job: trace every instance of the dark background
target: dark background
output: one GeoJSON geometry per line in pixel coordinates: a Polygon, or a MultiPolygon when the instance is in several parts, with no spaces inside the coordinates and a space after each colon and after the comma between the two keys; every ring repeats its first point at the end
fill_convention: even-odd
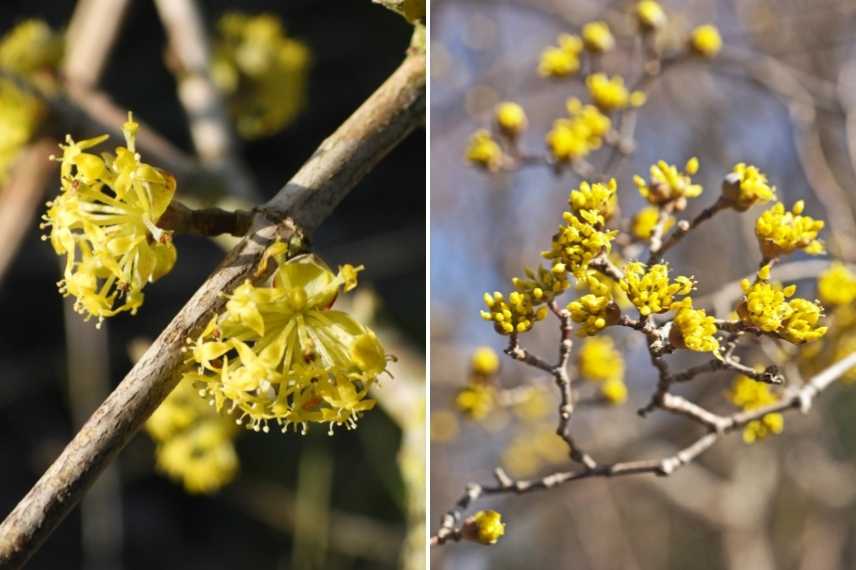
{"type": "MultiPolygon", "coordinates": [[[[326,454],[333,463],[331,505],[339,511],[373,518],[403,535],[402,486],[395,461],[400,431],[380,410],[365,416],[358,430],[327,437],[325,425],[306,436],[245,434],[237,440],[242,470],[237,483],[214,497],[194,497],[153,472],[152,444],[146,435],[137,436],[119,458],[124,534],[122,561],[125,568],[284,568],[290,565],[292,536],[263,523],[239,503],[236,488],[271,484],[286,490],[294,488],[301,453],[310,447],[326,454]]],[[[49,245],[40,242],[36,221],[0,287],[0,511],[9,512],[74,434],[68,405],[62,301],[55,288],[60,266],[49,245]]],[[[298,120],[277,136],[246,144],[242,152],[266,198],[272,196],[314,150],[399,64],[412,31],[399,17],[366,0],[290,1],[204,2],[209,26],[226,10],[271,11],[281,15],[288,34],[304,41],[312,52],[308,106],[298,120]]],[[[404,332],[411,346],[424,347],[425,235],[425,132],[419,129],[354,190],[315,235],[316,250],[332,265],[346,261],[368,265],[363,282],[375,287],[383,301],[381,319],[404,332]]],[[[184,150],[192,151],[184,114],[175,95],[175,81],[163,63],[165,37],[152,2],[133,2],[101,83],[102,89],[184,150]]],[[[126,347],[133,338],[156,336],[223,256],[223,251],[209,240],[178,238],[179,261],[172,273],[146,290],[146,302],[138,317],[123,315],[109,321],[110,375],[115,385],[131,366],[126,347]]],[[[29,568],[81,568],[80,510],[76,509],[34,557],[29,568]]],[[[74,2],[26,0],[0,3],[0,34],[27,17],[43,18],[56,28],[65,26],[73,10],[74,2]]],[[[377,563],[330,552],[323,566],[342,568],[377,567],[377,563]]]]}

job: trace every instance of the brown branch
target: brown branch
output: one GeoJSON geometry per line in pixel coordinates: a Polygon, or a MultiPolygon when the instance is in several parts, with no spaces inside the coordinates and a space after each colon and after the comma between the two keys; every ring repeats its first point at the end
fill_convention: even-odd
{"type": "Polygon", "coordinates": [[[254,215],[251,230],[192,297],[36,484],[0,526],[0,568],[20,568],[78,502],[91,484],[174,387],[180,377],[177,373],[183,358],[181,350],[189,338],[197,334],[224,303],[222,292],[229,291],[252,275],[267,245],[278,236],[287,237],[301,230],[311,233],[357,183],[392,149],[425,120],[425,57],[415,55],[408,57],[377,91],[334,133],[329,137],[277,195],[254,215]]]}
{"type": "Polygon", "coordinates": [[[229,211],[214,207],[199,209],[192,209],[177,201],[173,201],[157,222],[158,227],[181,234],[201,235],[211,237],[226,234],[242,238],[249,230],[253,219],[253,213],[245,210],[229,211]]]}
{"type": "Polygon", "coordinates": [[[718,212],[728,208],[727,202],[721,198],[717,202],[701,211],[698,215],[689,222],[683,220],[677,223],[675,229],[666,240],[661,242],[652,237],[651,244],[651,253],[648,263],[649,265],[658,261],[664,256],[666,252],[678,243],[691,231],[706,221],[711,219],[718,212]]]}
{"type": "Polygon", "coordinates": [[[95,88],[99,82],[128,11],[129,0],[78,0],[66,33],[66,51],[63,59],[61,72],[66,81],[86,88],[95,88]]]}

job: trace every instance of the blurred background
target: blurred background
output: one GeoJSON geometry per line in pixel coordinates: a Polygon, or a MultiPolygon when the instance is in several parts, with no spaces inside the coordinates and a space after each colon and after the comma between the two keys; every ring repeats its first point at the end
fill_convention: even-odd
{"type": "MultiPolygon", "coordinates": [[[[363,418],[356,431],[339,430],[330,438],[324,425],[306,435],[241,433],[235,439],[241,468],[234,482],[210,496],[188,494],[181,485],[155,472],[152,441],[144,432],[135,437],[92,491],[31,560],[30,568],[142,569],[147,568],[418,568],[423,562],[424,505],[422,407],[424,403],[425,279],[425,131],[417,130],[360,183],[314,236],[315,250],[333,267],[343,262],[366,265],[352,309],[371,322],[389,352],[400,357],[392,372],[396,378],[383,381],[384,403],[363,418]],[[407,547],[408,532],[420,542],[407,547]]],[[[55,288],[61,270],[59,257],[41,240],[37,217],[60,186],[55,172],[21,196],[21,176],[9,178],[4,223],[18,221],[20,238],[4,240],[0,279],[0,320],[9,324],[0,335],[0,511],[6,515],[37,480],[93,410],[132,366],[130,348],[155,337],[221,260],[223,245],[205,238],[177,237],[179,261],[171,274],[146,289],[146,303],[139,315],[114,317],[99,331],[69,310],[55,288]]],[[[400,64],[413,30],[401,17],[371,2],[257,1],[200,1],[206,26],[213,35],[218,19],[229,10],[278,15],[288,38],[302,42],[309,55],[304,78],[289,96],[304,99],[300,113],[274,134],[240,142],[238,156],[262,200],[270,198],[316,149],[400,64]]],[[[154,2],[114,2],[115,11],[126,5],[119,31],[95,89],[166,138],[186,156],[195,153],[188,122],[177,93],[174,57],[154,2]]],[[[20,0],[0,4],[0,36],[28,18],[41,18],[58,32],[68,27],[77,6],[74,1],[20,0]]],[[[191,192],[183,192],[181,171],[177,198],[198,203],[238,202],[218,185],[195,181],[191,192]]],[[[78,140],[99,131],[96,127],[73,129],[49,113],[39,132],[58,137],[69,131],[78,140]]],[[[111,26],[112,10],[94,14],[95,26],[111,26]]],[[[38,170],[55,147],[48,147],[30,164],[38,170]]],[[[166,165],[143,149],[143,160],[162,167],[166,165]]],[[[84,41],[93,34],[91,28],[75,41],[84,41]]],[[[113,136],[109,148],[121,143],[113,136]]],[[[75,101],[95,101],[87,95],[75,101]]]]}
{"type": "MultiPolygon", "coordinates": [[[[554,438],[558,397],[550,379],[500,354],[507,341],[479,317],[483,291],[509,291],[511,277],[538,263],[580,178],[568,168],[558,174],[544,165],[492,174],[468,164],[465,157],[472,132],[492,125],[494,105],[510,99],[524,106],[530,123],[519,144],[529,154],[547,154],[543,138],[572,96],[588,99],[581,75],[553,81],[537,76],[540,53],[562,33],[578,33],[587,21],[608,21],[620,47],[602,59],[602,69],[634,77],[640,64],[632,59],[634,1],[524,0],[495,1],[433,0],[431,43],[431,397],[432,419],[430,523],[432,534],[469,482],[493,483],[492,471],[499,464],[516,477],[537,477],[569,467],[562,444],[554,438]],[[471,353],[484,344],[501,355],[499,385],[507,395],[522,387],[535,388],[538,402],[529,406],[502,405],[476,422],[456,410],[455,398],[468,383],[471,353]]],[[[854,388],[842,384],[825,393],[810,416],[786,415],[784,434],[747,447],[735,434],[668,479],[650,476],[586,480],[538,494],[488,498],[475,507],[500,510],[507,525],[505,537],[493,548],[465,542],[432,548],[432,568],[572,567],[578,569],[836,569],[856,566],[856,438],[851,419],[856,403],[854,388]]],[[[840,258],[854,262],[853,206],[856,201],[856,100],[856,4],[848,1],[704,0],[661,3],[670,20],[657,41],[679,49],[695,25],[711,23],[719,27],[725,48],[718,58],[673,66],[648,89],[648,103],[638,112],[635,153],[608,173],[618,178],[620,208],[626,218],[645,205],[631,179],[661,158],[680,167],[692,156],[699,156],[702,168],[694,179],[706,188],[702,197],[690,201],[685,217],[692,217],[717,198],[722,177],[739,161],[751,162],[767,173],[786,206],[804,198],[808,214],[824,219],[837,235],[830,248],[840,258]]],[[[573,418],[576,439],[601,462],[662,457],[688,444],[701,434],[699,427],[658,412],[642,420],[635,411],[647,402],[657,381],[643,344],[633,335],[609,331],[624,355],[629,399],[623,406],[582,405],[573,418]]],[[[678,273],[696,276],[706,306],[728,314],[730,301],[713,308],[709,294],[756,270],[760,257],[753,230],[760,207],[747,213],[726,212],[699,229],[666,256],[678,273]]],[[[681,387],[678,392],[723,414],[735,410],[724,396],[734,374],[719,373],[681,387]]],[[[523,337],[524,345],[552,361],[558,343],[550,316],[543,327],[523,337]]],[[[799,265],[805,258],[795,255],[800,295],[812,299],[816,274],[827,262],[799,265]]],[[[670,356],[674,371],[702,361],[700,356],[670,356]]],[[[770,353],[743,351],[744,362],[770,362],[770,353]]],[[[596,168],[604,164],[607,152],[589,157],[596,168]]],[[[763,347],[776,356],[780,347],[763,347]]],[[[583,385],[584,398],[595,393],[583,385]]]]}

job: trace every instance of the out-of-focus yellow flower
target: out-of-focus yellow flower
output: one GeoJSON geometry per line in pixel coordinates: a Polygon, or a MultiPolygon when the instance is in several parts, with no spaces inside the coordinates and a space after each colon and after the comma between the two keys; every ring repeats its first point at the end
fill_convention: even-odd
{"type": "Polygon", "coordinates": [[[473,383],[461,389],[456,396],[455,400],[455,404],[458,410],[473,420],[478,421],[487,417],[496,405],[496,391],[494,387],[490,385],[479,383],[473,383]]]}
{"type": "Polygon", "coordinates": [[[594,53],[603,53],[611,50],[615,45],[615,40],[606,22],[602,21],[594,21],[584,25],[582,31],[582,37],[585,48],[594,53]]]}
{"type": "Polygon", "coordinates": [[[216,83],[228,96],[229,109],[236,122],[238,132],[245,138],[254,139],[274,134],[290,124],[302,110],[306,103],[307,77],[310,57],[308,48],[302,43],[286,36],[279,18],[273,14],[250,15],[233,12],[224,15],[218,22],[218,36],[213,48],[212,75],[216,83]]]}
{"type": "Polygon", "coordinates": [[[502,166],[504,154],[500,146],[494,139],[490,132],[484,129],[480,129],[473,134],[470,140],[466,155],[468,161],[476,165],[491,171],[496,171],[502,166]]]}
{"type": "Polygon", "coordinates": [[[567,34],[561,34],[558,39],[558,46],[548,46],[541,54],[538,71],[541,76],[548,77],[564,77],[576,73],[580,68],[580,60],[579,56],[583,49],[583,42],[579,37],[567,34]]]}
{"type": "Polygon", "coordinates": [[[664,223],[664,232],[666,232],[674,225],[675,221],[673,217],[665,213],[661,212],[659,208],[655,206],[648,206],[643,208],[633,217],[631,230],[634,237],[640,240],[649,240],[653,234],[655,228],[659,222],[661,216],[665,216],[666,220],[664,223]]]}
{"type": "Polygon", "coordinates": [[[745,211],[755,204],[762,204],[776,199],[776,188],[768,183],[767,176],[755,166],[742,163],[738,163],[724,181],[722,187],[723,196],[733,208],[739,211],[745,211]]]}
{"type": "Polygon", "coordinates": [[[210,493],[218,490],[233,480],[240,464],[233,444],[237,432],[234,422],[218,414],[215,410],[196,394],[191,382],[181,382],[146,422],[146,429],[156,443],[155,455],[157,467],[172,478],[182,483],[189,493],[210,493]]]}
{"type": "Polygon", "coordinates": [[[524,269],[526,277],[522,278],[514,277],[511,282],[516,290],[532,299],[534,303],[544,303],[549,302],[566,291],[569,286],[568,274],[562,267],[552,270],[548,270],[540,265],[537,272],[535,272],[529,268],[524,269]]]}
{"type": "Polygon", "coordinates": [[[639,24],[643,31],[650,31],[658,29],[665,25],[667,19],[664,11],[659,3],[653,0],[641,0],[636,4],[635,11],[636,17],[639,24]]]}
{"type": "Polygon", "coordinates": [[[599,382],[616,379],[622,379],[624,375],[624,361],[620,352],[616,349],[612,338],[608,336],[599,336],[585,340],[578,355],[578,365],[580,374],[587,379],[599,382]]]}
{"type": "Polygon", "coordinates": [[[531,295],[517,291],[513,291],[508,296],[507,300],[501,292],[494,292],[493,294],[485,293],[483,299],[487,309],[480,312],[483,319],[493,322],[496,332],[502,335],[518,334],[528,332],[535,322],[542,320],[546,317],[548,309],[538,301],[533,299],[531,295]]]}
{"type": "Polygon", "coordinates": [[[585,273],[591,260],[603,253],[608,254],[611,250],[611,243],[617,234],[617,230],[603,230],[605,221],[602,215],[594,210],[580,210],[575,213],[569,212],[563,212],[563,218],[565,223],[552,238],[551,249],[541,253],[544,258],[552,261],[553,271],[566,271],[576,276],[580,276],[585,273]]]}
{"type": "Polygon", "coordinates": [[[359,416],[374,407],[375,401],[367,397],[369,389],[386,368],[386,353],[373,331],[356,321],[348,314],[331,308],[341,289],[347,291],[355,287],[354,274],[361,268],[343,267],[336,274],[314,255],[301,255],[285,261],[285,248],[274,247],[278,265],[271,286],[255,286],[248,281],[229,294],[224,313],[213,319],[190,347],[189,364],[196,367],[184,373],[184,379],[195,383],[213,402],[217,409],[238,414],[237,422],[252,430],[268,432],[268,422],[275,422],[285,431],[292,425],[306,431],[310,422],[328,423],[331,434],[335,425],[353,429],[359,416]]]}
{"type": "Polygon", "coordinates": [[[843,264],[836,262],[820,275],[818,279],[818,293],[821,301],[828,306],[847,305],[856,300],[856,276],[843,264]]]}
{"type": "MultiPolygon", "coordinates": [[[[744,375],[738,375],[728,396],[732,403],[745,411],[754,410],[775,404],[779,400],[770,390],[769,385],[754,380],[744,375]]],[[[784,419],[781,413],[772,413],[764,415],[760,420],[751,421],[744,429],[743,434],[744,443],[750,444],[768,436],[781,433],[784,427],[784,419]]]]}
{"type": "Polygon", "coordinates": [[[63,37],[54,32],[44,21],[33,19],[27,19],[18,24],[0,39],[0,68],[20,74],[28,75],[41,71],[46,71],[56,67],[59,63],[63,55],[64,43],[63,37]]]}
{"type": "Polygon", "coordinates": [[[552,155],[558,161],[566,161],[582,158],[602,146],[604,138],[611,128],[611,120],[596,107],[592,105],[583,105],[577,98],[571,98],[567,102],[568,117],[557,119],[546,136],[546,141],[552,155]]]}
{"type": "Polygon", "coordinates": [[[786,212],[783,203],[777,203],[767,210],[756,220],[755,231],[762,253],[766,259],[772,259],[798,250],[802,250],[812,255],[819,255],[825,252],[823,242],[816,238],[824,226],[824,221],[801,215],[804,209],[804,203],[801,199],[795,203],[790,212],[786,212]]]}
{"type": "Polygon", "coordinates": [[[575,189],[570,192],[568,202],[573,211],[590,210],[597,212],[607,221],[612,215],[617,205],[617,181],[613,178],[606,183],[598,183],[590,184],[586,181],[582,181],[578,189],[575,189]]]}
{"type": "Polygon", "coordinates": [[[497,105],[495,109],[495,119],[497,124],[501,131],[511,138],[515,138],[525,130],[528,124],[527,118],[524,109],[518,103],[505,101],[497,105]]]}
{"type": "Polygon", "coordinates": [[[521,399],[513,405],[513,412],[522,419],[529,422],[542,419],[549,415],[555,410],[550,392],[540,387],[532,387],[526,389],[525,393],[521,399]]]}
{"type": "Polygon", "coordinates": [[[474,351],[471,357],[471,368],[473,373],[484,377],[493,376],[498,372],[500,365],[499,355],[490,347],[486,346],[481,346],[474,351]]]}
{"type": "Polygon", "coordinates": [[[628,106],[639,107],[645,104],[646,98],[644,92],[640,91],[629,92],[625,86],[623,78],[617,75],[610,78],[605,73],[596,73],[586,77],[586,83],[590,95],[596,106],[605,112],[609,112],[627,108],[628,106]]]}
{"type": "Polygon", "coordinates": [[[28,143],[35,132],[45,112],[44,105],[34,96],[24,92],[15,85],[13,81],[6,79],[0,79],[0,185],[5,184],[15,160],[22,149],[28,143]]]}
{"type": "Polygon", "coordinates": [[[624,381],[617,379],[610,379],[601,384],[601,394],[611,405],[620,405],[626,402],[628,395],[628,390],[624,381]]]}
{"type": "Polygon", "coordinates": [[[502,517],[500,513],[492,510],[481,510],[467,520],[464,526],[464,536],[471,540],[487,545],[495,544],[505,533],[505,525],[502,521],[502,517]]]}
{"type": "Polygon", "coordinates": [[[556,434],[555,427],[545,424],[533,430],[527,430],[514,437],[503,451],[501,458],[502,467],[513,477],[517,478],[534,476],[544,464],[554,465],[566,462],[569,456],[569,450],[566,442],[556,434]]]}
{"type": "Polygon", "coordinates": [[[672,204],[673,209],[679,211],[685,208],[687,198],[694,198],[700,196],[704,188],[698,184],[694,184],[691,177],[698,172],[699,164],[698,159],[693,157],[686,164],[683,172],[679,171],[676,166],[669,164],[662,160],[650,167],[650,183],[638,175],[634,176],[634,181],[642,197],[646,199],[650,204],[657,206],[672,204]]]}
{"type": "Polygon", "coordinates": [[[706,58],[713,58],[718,54],[722,47],[722,39],[718,30],[714,25],[707,24],[696,27],[691,34],[690,45],[693,50],[698,54],[706,58]]]}
{"type": "Polygon", "coordinates": [[[639,262],[632,262],[625,265],[624,270],[624,278],[619,282],[622,288],[643,317],[653,314],[668,312],[676,300],[675,297],[689,295],[696,285],[691,277],[678,276],[672,281],[669,277],[669,267],[665,264],[656,264],[649,267],[639,262]]]}
{"type": "Polygon", "coordinates": [[[75,297],[74,309],[88,318],[95,315],[99,321],[124,311],[136,312],[143,302],[142,288],[171,271],[177,256],[170,234],[155,225],[172,200],[176,187],[175,178],[170,174],[143,162],[135,149],[135,139],[138,126],[129,113],[129,118],[123,127],[127,147],[117,147],[114,154],[104,153],[100,156],[85,151],[108,139],[107,135],[76,142],[68,135],[61,160],[61,194],[49,203],[42,228],[50,228],[50,240],[57,254],[66,256],[64,277],[59,283],[60,293],[75,297]]]}
{"type": "MultiPolygon", "coordinates": [[[[852,334],[846,334],[840,338],[836,344],[834,355],[834,361],[840,360],[856,352],[856,335],[852,334]]],[[[856,382],[856,366],[849,368],[842,377],[845,382],[849,384],[856,382]]]]}
{"type": "Polygon", "coordinates": [[[719,358],[719,342],[715,336],[717,332],[716,319],[712,316],[708,316],[704,309],[694,309],[692,299],[688,297],[672,305],[672,309],[675,313],[671,335],[673,344],[684,347],[692,351],[705,352],[711,352],[719,358]]]}

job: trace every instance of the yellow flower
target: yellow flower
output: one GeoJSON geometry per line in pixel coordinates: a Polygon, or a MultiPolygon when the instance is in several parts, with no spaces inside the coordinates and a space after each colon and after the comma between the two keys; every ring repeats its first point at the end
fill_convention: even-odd
{"type": "Polygon", "coordinates": [[[611,50],[615,45],[615,40],[606,22],[602,21],[596,21],[585,24],[582,30],[582,37],[585,47],[590,51],[596,53],[603,53],[611,50]]]}
{"type": "Polygon", "coordinates": [[[456,396],[455,403],[458,410],[473,420],[478,421],[484,419],[494,408],[496,404],[496,392],[493,386],[478,383],[474,383],[461,389],[456,396]]]}
{"type": "Polygon", "coordinates": [[[577,98],[572,98],[567,101],[568,118],[562,118],[555,121],[552,130],[546,135],[546,141],[552,155],[558,161],[566,161],[585,157],[591,152],[598,149],[602,146],[604,138],[611,128],[611,120],[596,107],[592,105],[583,105],[577,98]]]}
{"type": "MultiPolygon", "coordinates": [[[[728,395],[732,403],[745,411],[750,411],[769,406],[778,402],[778,398],[770,391],[769,385],[754,380],[744,375],[738,375],[728,395]]],[[[784,420],[782,414],[778,413],[765,414],[760,420],[751,421],[744,429],[743,434],[744,443],[751,444],[770,435],[782,433],[784,426],[784,420]]]]}
{"type": "Polygon", "coordinates": [[[822,302],[827,305],[847,305],[856,300],[856,276],[847,267],[840,263],[836,262],[828,269],[822,273],[818,279],[818,293],[822,302]]]}
{"type": "Polygon", "coordinates": [[[637,3],[635,11],[638,22],[643,31],[650,31],[661,28],[666,22],[666,15],[659,3],[653,0],[642,0],[637,3]]]}
{"type": "Polygon", "coordinates": [[[492,171],[496,171],[501,167],[503,160],[503,152],[500,146],[493,138],[489,131],[482,129],[475,132],[471,137],[466,155],[467,159],[471,162],[476,165],[492,171]]]}
{"type": "Polygon", "coordinates": [[[619,282],[622,288],[643,317],[653,314],[668,312],[676,300],[675,296],[685,296],[690,294],[696,285],[691,277],[679,276],[670,282],[669,271],[667,264],[658,264],[648,267],[644,264],[639,262],[632,262],[625,265],[624,272],[624,278],[619,282]]]}
{"type": "Polygon", "coordinates": [[[633,217],[631,230],[634,236],[640,240],[649,240],[660,219],[660,216],[666,216],[666,221],[664,227],[664,231],[668,231],[673,226],[675,222],[674,218],[660,211],[659,207],[653,206],[649,206],[642,209],[633,217]]]}
{"type": "Polygon", "coordinates": [[[722,46],[722,39],[718,30],[715,26],[709,24],[696,27],[691,34],[690,46],[698,54],[706,58],[713,58],[718,54],[722,46]]]}
{"type": "Polygon", "coordinates": [[[471,368],[474,373],[480,376],[492,376],[498,372],[500,365],[499,357],[495,351],[490,347],[486,346],[481,346],[474,351],[471,357],[471,368]]]}
{"type": "Polygon", "coordinates": [[[494,292],[493,295],[485,292],[483,299],[488,311],[480,311],[483,319],[494,322],[495,331],[502,335],[510,335],[514,333],[524,333],[530,330],[535,322],[542,320],[547,316],[547,307],[536,307],[540,303],[532,299],[529,294],[513,291],[508,296],[508,300],[501,292],[494,292]]]}
{"type": "Polygon", "coordinates": [[[0,39],[0,68],[9,71],[26,75],[56,67],[62,58],[64,46],[63,38],[57,34],[43,21],[34,19],[27,19],[18,24],[0,39]]]}
{"type": "Polygon", "coordinates": [[[786,212],[783,203],[777,203],[767,210],[756,220],[755,231],[762,253],[766,259],[771,259],[800,250],[813,255],[823,254],[825,250],[822,241],[817,239],[818,233],[824,228],[824,222],[810,217],[801,215],[804,209],[804,202],[800,200],[794,204],[791,212],[786,212]]]}
{"type": "Polygon", "coordinates": [[[596,334],[606,327],[617,323],[620,317],[620,308],[612,301],[611,296],[595,294],[587,294],[567,304],[567,309],[570,313],[573,321],[582,325],[578,330],[578,336],[591,336],[596,334]]]}
{"type": "Polygon", "coordinates": [[[611,250],[611,242],[617,234],[617,230],[603,230],[604,218],[594,210],[581,210],[576,214],[569,212],[562,212],[565,223],[552,238],[551,249],[541,253],[544,258],[553,261],[553,271],[566,271],[576,276],[582,275],[586,270],[591,260],[603,253],[608,254],[611,250]]]}
{"type": "Polygon", "coordinates": [[[606,74],[596,73],[586,77],[586,83],[591,97],[597,107],[606,112],[623,109],[629,106],[639,107],[645,104],[645,94],[640,91],[629,92],[625,86],[623,78],[617,75],[610,79],[606,74]]]}
{"type": "Polygon", "coordinates": [[[607,336],[599,336],[585,340],[578,356],[578,364],[580,375],[589,380],[597,382],[603,382],[611,380],[622,380],[624,376],[624,361],[621,353],[616,349],[612,338],[607,336]]]}
{"type": "Polygon", "coordinates": [[[540,425],[533,431],[526,431],[515,437],[503,451],[501,458],[502,467],[513,477],[529,477],[533,475],[545,464],[562,464],[568,460],[568,447],[565,441],[555,433],[555,426],[540,425]]]}
{"type": "Polygon", "coordinates": [[[601,384],[601,394],[611,405],[620,405],[627,401],[628,394],[627,387],[623,380],[615,379],[610,379],[601,384]]]}
{"type": "Polygon", "coordinates": [[[241,136],[251,139],[272,135],[290,124],[303,109],[307,98],[307,75],[310,57],[308,48],[302,43],[286,36],[279,18],[273,14],[249,15],[233,12],[224,15],[218,22],[218,37],[214,43],[212,65],[212,76],[217,85],[227,94],[230,113],[236,121],[237,130],[241,136]]]}
{"type": "Polygon", "coordinates": [[[590,184],[586,181],[582,181],[579,188],[571,191],[568,201],[571,209],[575,211],[590,210],[597,212],[607,221],[612,215],[617,205],[617,185],[616,181],[613,177],[608,183],[598,183],[590,184]]]}
{"type": "Polygon", "coordinates": [[[693,157],[686,164],[682,173],[675,166],[669,164],[662,160],[650,167],[650,183],[638,175],[634,177],[634,181],[637,186],[642,197],[646,199],[650,204],[657,206],[672,204],[674,209],[679,211],[685,208],[687,198],[694,198],[702,195],[703,189],[701,185],[693,183],[691,177],[698,172],[699,164],[698,159],[693,157]]]}
{"type": "Polygon", "coordinates": [[[711,352],[718,357],[719,343],[715,336],[718,330],[713,316],[708,316],[704,309],[694,309],[692,299],[688,297],[681,301],[673,304],[671,308],[675,313],[671,336],[673,344],[684,347],[692,351],[705,352],[711,352]]]}
{"type": "Polygon", "coordinates": [[[791,313],[783,322],[783,326],[778,335],[791,343],[798,344],[816,340],[822,337],[826,334],[828,327],[818,325],[823,315],[822,307],[816,303],[800,298],[789,301],[791,313]]]}
{"type": "Polygon", "coordinates": [[[482,510],[477,512],[474,516],[467,520],[465,535],[470,539],[485,545],[491,545],[496,543],[505,533],[505,525],[502,521],[501,513],[491,510],[482,510]]]}
{"type": "Polygon", "coordinates": [[[60,293],[76,297],[74,310],[89,317],[94,316],[100,321],[123,311],[136,312],[143,302],[142,288],[171,271],[176,259],[176,250],[172,244],[171,233],[160,229],[155,225],[172,200],[176,187],[175,179],[168,173],[143,162],[135,149],[135,136],[138,126],[130,116],[123,128],[127,147],[117,147],[115,155],[106,152],[99,156],[85,151],[106,140],[107,135],[78,142],[68,136],[61,160],[61,194],[49,203],[42,228],[50,228],[50,240],[57,254],[66,256],[64,277],[59,283],[60,293]]]}
{"type": "Polygon", "coordinates": [[[562,77],[576,73],[580,67],[580,61],[579,57],[583,47],[582,40],[576,36],[565,34],[559,36],[557,46],[549,46],[541,54],[538,71],[541,76],[548,77],[562,77]]]}
{"type": "Polygon", "coordinates": [[[501,131],[511,138],[516,137],[526,129],[528,123],[524,109],[518,103],[512,102],[502,102],[496,106],[495,113],[495,120],[501,131]]]}
{"type": "Polygon", "coordinates": [[[378,375],[385,371],[387,360],[384,349],[373,332],[346,313],[331,308],[337,296],[354,272],[353,268],[343,267],[335,274],[315,255],[302,255],[286,261],[283,254],[275,256],[279,264],[270,286],[256,286],[247,281],[230,294],[224,312],[210,321],[205,330],[189,347],[191,369],[184,373],[184,379],[192,382],[212,400],[217,409],[238,414],[237,423],[254,430],[267,432],[272,420],[286,431],[290,425],[301,426],[305,434],[309,422],[328,423],[331,433],[335,425],[353,429],[360,414],[374,407],[375,402],[367,397],[369,388],[377,382],[378,375]]]}
{"type": "Polygon", "coordinates": [[[513,277],[512,283],[516,291],[528,296],[537,304],[549,302],[566,291],[569,287],[568,276],[564,268],[560,267],[548,270],[540,265],[537,273],[528,268],[524,268],[526,278],[513,277]]]}
{"type": "Polygon", "coordinates": [[[155,457],[158,468],[174,479],[181,482],[189,493],[208,493],[216,491],[234,479],[239,464],[234,444],[236,432],[234,422],[220,415],[196,394],[190,382],[181,382],[146,422],[146,429],[156,442],[155,457]]]}
{"type": "Polygon", "coordinates": [[[765,203],[776,199],[776,188],[768,183],[766,175],[754,166],[739,162],[724,180],[722,188],[723,196],[733,208],[739,211],[745,211],[757,203],[765,203]]]}
{"type": "Polygon", "coordinates": [[[19,153],[32,137],[45,113],[44,105],[34,96],[19,89],[12,80],[0,79],[0,186],[6,183],[12,167],[19,153]]]}

